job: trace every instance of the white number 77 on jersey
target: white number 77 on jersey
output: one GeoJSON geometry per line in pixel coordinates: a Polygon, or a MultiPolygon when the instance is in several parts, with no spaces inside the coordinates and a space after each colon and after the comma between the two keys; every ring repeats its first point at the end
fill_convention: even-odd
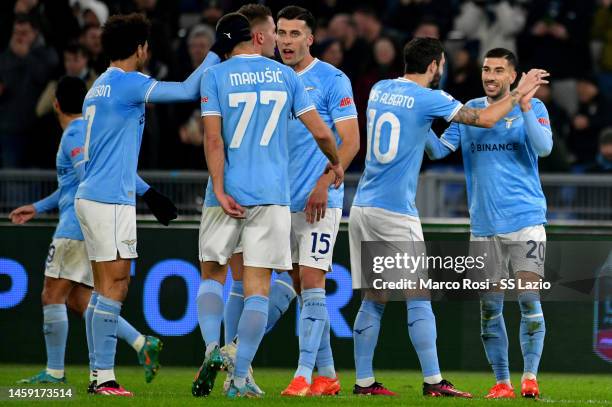
{"type": "MultiPolygon", "coordinates": [[[[254,112],[258,97],[257,92],[242,92],[238,93],[233,93],[229,94],[229,107],[237,107],[241,104],[245,104],[230,143],[229,148],[239,148],[241,144],[248,125],[254,112]]],[[[282,91],[259,91],[259,98],[261,104],[270,104],[270,102],[275,102],[272,111],[264,128],[260,144],[262,146],[267,146],[277,126],[280,114],[287,100],[287,93],[282,91]]]]}

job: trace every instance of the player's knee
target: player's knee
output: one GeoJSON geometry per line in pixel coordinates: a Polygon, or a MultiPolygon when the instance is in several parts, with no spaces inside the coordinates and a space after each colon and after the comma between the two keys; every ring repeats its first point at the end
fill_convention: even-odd
{"type": "Polygon", "coordinates": [[[301,289],[304,290],[316,288],[325,288],[325,272],[322,270],[311,268],[303,268],[301,274],[301,289]]]}
{"type": "Polygon", "coordinates": [[[503,311],[503,293],[496,293],[487,293],[481,296],[480,307],[481,321],[491,321],[500,317],[503,311]]]}

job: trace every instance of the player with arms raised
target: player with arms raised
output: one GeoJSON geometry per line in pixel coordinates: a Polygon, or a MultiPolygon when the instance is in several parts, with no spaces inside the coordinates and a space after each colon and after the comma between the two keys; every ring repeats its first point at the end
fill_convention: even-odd
{"type": "MultiPolygon", "coordinates": [[[[538,174],[538,158],[550,154],[553,143],[548,113],[543,103],[537,99],[531,99],[535,89],[490,129],[480,129],[453,122],[439,140],[432,132],[428,137],[426,149],[430,158],[439,159],[461,147],[467,185],[467,193],[471,224],[472,250],[495,250],[499,264],[488,271],[486,277],[495,282],[509,277],[508,263],[511,263],[516,277],[522,284],[540,282],[544,276],[544,262],[546,235],[543,225],[546,221],[546,203],[538,174]]],[[[481,294],[481,335],[486,354],[497,381],[485,398],[514,398],[515,394],[511,384],[508,360],[508,341],[503,314],[504,293],[501,289],[481,294]]],[[[545,325],[538,290],[521,290],[518,299],[521,312],[520,343],[524,361],[524,371],[521,381],[521,394],[525,397],[539,398],[539,389],[536,377],[544,343],[545,325]]],[[[511,84],[515,81],[517,61],[513,53],[507,49],[497,48],[486,53],[482,69],[482,82],[486,96],[469,101],[466,105],[472,108],[484,108],[506,97],[511,91],[511,84]]]]}
{"type": "Polygon", "coordinates": [[[244,276],[244,308],[238,326],[238,343],[234,373],[227,395],[231,398],[258,395],[250,390],[246,382],[249,367],[263,336],[267,321],[269,288],[272,269],[291,270],[290,231],[291,224],[288,167],[287,126],[291,113],[302,120],[330,161],[325,169],[336,173],[334,185],[340,187],[344,174],[337,152],[334,136],[317,113],[301,82],[293,70],[270,59],[261,56],[254,47],[249,21],[240,13],[230,13],[221,18],[216,31],[227,35],[235,44],[228,60],[207,70],[203,76],[201,94],[206,158],[210,175],[200,229],[200,262],[206,285],[203,297],[205,317],[210,322],[203,332],[207,333],[205,359],[191,390],[195,396],[209,394],[222,361],[219,349],[220,326],[223,309],[222,290],[226,278],[225,265],[241,240],[243,248],[244,276]]]}
{"type": "MultiPolygon", "coordinates": [[[[361,242],[368,241],[402,242],[408,241],[423,242],[423,236],[415,201],[418,177],[427,138],[434,118],[483,127],[491,127],[511,110],[523,96],[527,95],[538,85],[544,82],[545,71],[532,70],[510,94],[498,102],[481,109],[466,107],[445,92],[431,89],[437,87],[445,61],[443,47],[439,41],[431,38],[417,38],[408,43],[404,49],[405,75],[396,79],[379,81],[371,90],[367,110],[368,141],[365,170],[359,183],[349,218],[349,238],[353,288],[362,289],[361,242]]],[[[430,396],[472,397],[469,393],[459,391],[441,376],[437,355],[435,319],[427,293],[418,293],[416,298],[412,295],[406,301],[408,313],[408,332],[418,357],[424,377],[423,395],[430,396]]],[[[357,379],[354,389],[354,394],[395,395],[375,380],[372,364],[386,298],[373,290],[367,290],[354,324],[355,359],[357,379]]]]}
{"type": "Polygon", "coordinates": [[[92,262],[95,289],[100,295],[89,304],[95,308],[92,324],[98,382],[95,393],[108,395],[127,396],[134,395],[116,382],[114,371],[117,319],[128,289],[131,259],[137,257],[135,198],[137,164],[145,118],[145,103],[190,101],[198,99],[200,78],[207,66],[218,62],[217,53],[223,53],[222,43],[217,42],[202,64],[183,82],[161,82],[141,73],[148,58],[148,38],[150,22],[143,15],[134,13],[129,15],[117,15],[110,17],[103,28],[102,43],[105,53],[111,61],[110,66],[94,83],[85,98],[82,111],[87,122],[85,143],[83,147],[84,177],[77,190],[75,206],[84,236],[89,258],[92,262]]]}
{"type": "MultiPolygon", "coordinates": [[[[334,182],[333,174],[322,174],[328,161],[302,122],[295,118],[289,122],[289,171],[291,195],[291,245],[293,269],[292,273],[301,292],[302,308],[299,333],[300,355],[298,368],[292,381],[281,394],[285,396],[334,395],[340,391],[340,384],[336,376],[330,342],[330,325],[325,299],[325,274],[331,268],[334,245],[342,214],[344,188],[335,189],[331,187],[334,182]],[[312,376],[315,361],[318,369],[318,375],[313,381],[312,376]]],[[[314,39],[315,19],[308,10],[295,6],[287,6],[278,13],[277,45],[284,63],[292,67],[304,84],[319,113],[328,127],[333,130],[339,147],[338,154],[343,167],[347,169],[359,148],[359,132],[357,118],[350,81],[343,73],[331,65],[312,57],[309,49],[314,39]]],[[[276,295],[275,291],[285,292],[286,288],[281,284],[274,284],[271,291],[271,313],[276,309],[287,309],[291,296],[276,295]],[[284,302],[273,309],[272,299],[284,302]]],[[[269,316],[268,326],[273,324],[269,316]]]]}
{"type": "MultiPolygon", "coordinates": [[[[39,214],[59,207],[59,222],[53,237],[46,263],[44,285],[42,294],[44,331],[47,354],[47,368],[31,378],[20,382],[33,384],[65,382],[64,371],[64,358],[68,332],[68,322],[66,306],[85,318],[90,367],[90,383],[88,391],[94,391],[97,378],[91,328],[93,308],[88,306],[91,296],[97,297],[97,293],[92,291],[94,280],[80,226],[74,210],[74,197],[83,174],[83,149],[87,122],[82,118],[81,110],[87,89],[85,83],[80,78],[64,77],[58,83],[53,107],[63,131],[56,157],[56,165],[58,177],[58,189],[49,196],[31,205],[26,205],[12,211],[9,217],[15,224],[24,224],[39,214]]],[[[145,379],[148,383],[154,378],[159,367],[158,357],[162,344],[158,338],[143,335],[119,315],[116,335],[132,346],[138,353],[138,358],[145,370],[145,379]]],[[[173,204],[137,177],[136,194],[144,196],[150,208],[161,222],[165,224],[176,211],[173,204]],[[151,200],[152,195],[158,197],[151,200]]]]}

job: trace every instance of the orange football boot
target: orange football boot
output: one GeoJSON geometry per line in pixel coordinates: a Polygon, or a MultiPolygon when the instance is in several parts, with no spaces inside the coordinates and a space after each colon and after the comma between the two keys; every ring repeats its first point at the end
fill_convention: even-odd
{"type": "Polygon", "coordinates": [[[488,393],[485,397],[487,399],[494,399],[515,398],[516,396],[514,390],[511,385],[503,383],[498,383],[491,388],[488,393]]]}
{"type": "Polygon", "coordinates": [[[527,379],[521,382],[521,394],[523,397],[530,398],[539,398],[540,395],[539,388],[538,384],[536,379],[527,379]]]}
{"type": "Polygon", "coordinates": [[[319,376],[314,379],[312,384],[310,387],[310,392],[312,396],[321,396],[336,395],[340,392],[341,388],[339,380],[336,378],[332,378],[324,376],[319,376]]]}
{"type": "Polygon", "coordinates": [[[311,395],[310,390],[310,385],[303,376],[294,377],[286,389],[282,391],[281,396],[292,397],[306,397],[311,395]]]}

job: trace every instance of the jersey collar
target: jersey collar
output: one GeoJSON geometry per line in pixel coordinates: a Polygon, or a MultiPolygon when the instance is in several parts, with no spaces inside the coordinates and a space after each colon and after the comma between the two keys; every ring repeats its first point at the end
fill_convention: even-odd
{"type": "Polygon", "coordinates": [[[313,68],[315,64],[319,61],[318,58],[314,58],[312,62],[306,67],[301,71],[296,74],[299,76],[300,76],[304,74],[313,68]]]}
{"type": "Polygon", "coordinates": [[[259,54],[238,54],[233,56],[233,57],[246,58],[259,58],[263,56],[259,54]]]}
{"type": "Polygon", "coordinates": [[[116,71],[114,70],[124,73],[126,72],[122,69],[118,67],[110,66],[107,69],[107,71],[116,71]]]}

